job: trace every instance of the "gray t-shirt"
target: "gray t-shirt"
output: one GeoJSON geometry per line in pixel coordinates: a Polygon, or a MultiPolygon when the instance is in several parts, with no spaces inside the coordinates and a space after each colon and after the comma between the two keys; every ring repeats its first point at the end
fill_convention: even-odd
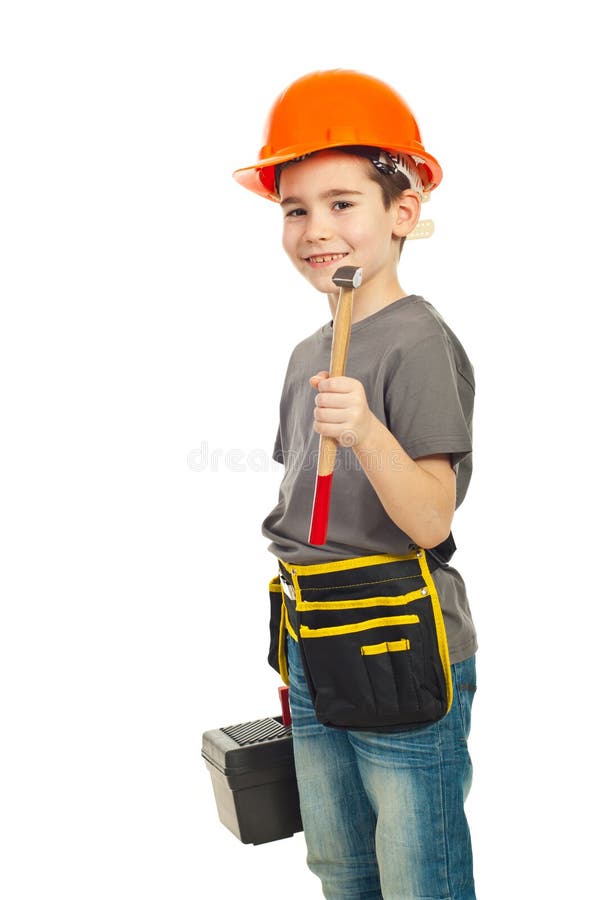
{"type": "MultiPolygon", "coordinates": [[[[412,459],[436,453],[450,453],[457,478],[456,509],[465,497],[472,471],[472,418],[474,398],[474,376],[472,366],[460,342],[433,306],[421,297],[410,294],[352,325],[346,374],[362,382],[370,409],[384,423],[412,459]]],[[[273,458],[285,466],[278,503],[263,523],[262,533],[271,541],[268,550],[290,563],[311,564],[368,555],[408,553],[412,541],[388,516],[351,448],[339,446],[332,484],[327,543],[319,547],[308,542],[320,436],[313,429],[316,393],[307,380],[319,371],[329,369],[332,338],[332,321],[301,342],[293,351],[285,377],[280,406],[280,421],[273,458]]],[[[434,576],[444,615],[452,664],[466,658],[476,651],[476,637],[463,580],[452,566],[435,570],[434,576]]]]}

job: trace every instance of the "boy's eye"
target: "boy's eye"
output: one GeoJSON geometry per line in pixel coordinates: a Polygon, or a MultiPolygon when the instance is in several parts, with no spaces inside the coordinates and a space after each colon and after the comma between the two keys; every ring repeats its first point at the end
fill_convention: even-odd
{"type": "MultiPolygon", "coordinates": [[[[343,211],[350,208],[354,205],[351,201],[335,201],[332,205],[332,209],[335,211],[343,211]]],[[[306,215],[307,213],[305,209],[300,207],[292,208],[285,214],[285,218],[294,218],[306,215]]]]}

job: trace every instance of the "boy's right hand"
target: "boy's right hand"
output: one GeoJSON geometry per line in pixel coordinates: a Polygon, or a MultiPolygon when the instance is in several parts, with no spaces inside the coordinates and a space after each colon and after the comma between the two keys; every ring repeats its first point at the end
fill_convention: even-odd
{"type": "Polygon", "coordinates": [[[310,378],[309,382],[316,391],[314,418],[314,428],[321,436],[332,438],[343,446],[352,447],[365,439],[373,425],[375,418],[368,405],[364,387],[360,381],[345,375],[330,377],[328,371],[321,371],[310,378]]]}

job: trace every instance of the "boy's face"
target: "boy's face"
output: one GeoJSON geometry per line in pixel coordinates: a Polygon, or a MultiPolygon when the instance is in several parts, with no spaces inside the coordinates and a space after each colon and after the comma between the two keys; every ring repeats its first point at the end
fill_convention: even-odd
{"type": "Polygon", "coordinates": [[[411,230],[412,222],[406,222],[395,201],[386,211],[381,187],[368,176],[369,161],[343,153],[325,151],[283,168],[279,187],[284,218],[283,248],[295,266],[318,291],[332,294],[335,290],[331,277],[341,265],[359,266],[363,268],[362,293],[369,287],[387,293],[399,291],[397,276],[399,245],[397,238],[411,230]]]}

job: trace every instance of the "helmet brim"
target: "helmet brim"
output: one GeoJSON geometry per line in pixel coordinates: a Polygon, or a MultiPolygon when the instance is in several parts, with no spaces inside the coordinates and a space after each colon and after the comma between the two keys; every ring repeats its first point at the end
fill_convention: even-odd
{"type": "MultiPolygon", "coordinates": [[[[332,143],[327,147],[296,147],[289,152],[283,153],[260,160],[252,165],[238,169],[233,172],[233,178],[244,187],[268,199],[278,202],[279,197],[275,189],[273,169],[278,165],[321,150],[332,150],[338,147],[349,146],[348,142],[332,143]]],[[[429,192],[439,185],[442,179],[442,170],[436,159],[425,151],[423,147],[416,142],[416,146],[401,146],[395,143],[387,144],[383,149],[412,156],[418,165],[423,182],[425,192],[429,192]],[[428,178],[424,177],[422,166],[427,170],[428,178]]]]}

